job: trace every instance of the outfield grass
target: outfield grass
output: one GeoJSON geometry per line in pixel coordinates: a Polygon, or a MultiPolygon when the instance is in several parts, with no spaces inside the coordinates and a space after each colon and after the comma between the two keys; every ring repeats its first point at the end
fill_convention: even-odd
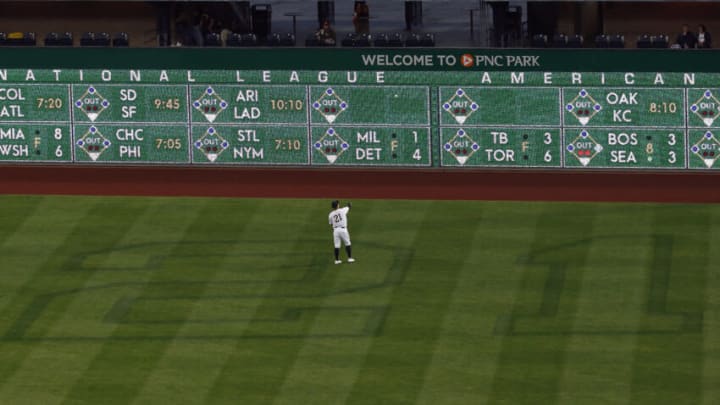
{"type": "Polygon", "coordinates": [[[328,200],[271,200],[1,196],[0,205],[0,404],[483,404],[487,403],[568,404],[720,404],[720,225],[720,206],[698,205],[442,202],[422,201],[355,201],[349,219],[357,263],[333,265],[328,200]]]}

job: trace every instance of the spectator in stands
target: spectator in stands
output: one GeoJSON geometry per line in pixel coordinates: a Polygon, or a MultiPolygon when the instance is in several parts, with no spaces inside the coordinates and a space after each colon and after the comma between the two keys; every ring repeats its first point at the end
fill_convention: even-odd
{"type": "Polygon", "coordinates": [[[210,34],[214,28],[215,21],[207,12],[202,12],[200,16],[199,29],[202,39],[206,38],[208,34],[210,34]]]}
{"type": "Polygon", "coordinates": [[[199,10],[194,10],[194,15],[193,13],[192,19],[191,32],[192,42],[185,45],[204,46],[204,36],[203,32],[204,26],[202,25],[206,24],[207,15],[199,10]]]}
{"type": "Polygon", "coordinates": [[[712,39],[710,33],[706,29],[705,25],[701,24],[698,26],[697,43],[697,48],[712,48],[712,39]]]}
{"type": "Polygon", "coordinates": [[[369,34],[370,31],[369,26],[369,7],[365,1],[355,1],[355,7],[354,12],[352,20],[356,33],[361,34],[369,34]]]}
{"type": "Polygon", "coordinates": [[[335,32],[330,25],[330,22],[326,19],[323,24],[319,30],[315,34],[317,41],[322,45],[329,45],[331,46],[336,44],[336,36],[335,32]]]}
{"type": "MultiPolygon", "coordinates": [[[[219,23],[218,25],[220,32],[219,32],[221,40],[223,46],[226,46],[227,41],[233,31],[222,23],[219,23]]],[[[232,27],[236,27],[238,26],[237,19],[233,19],[233,20],[230,26],[232,27]]]]}
{"type": "Polygon", "coordinates": [[[192,10],[186,7],[181,11],[175,20],[175,42],[174,46],[192,45],[194,42],[194,30],[192,26],[193,17],[192,10]]]}
{"type": "Polygon", "coordinates": [[[170,26],[171,16],[170,5],[165,2],[151,2],[151,3],[155,10],[156,16],[156,27],[158,39],[158,45],[162,47],[169,46],[170,44],[170,26]]]}
{"type": "Polygon", "coordinates": [[[697,43],[696,37],[693,33],[689,31],[689,27],[686,23],[682,27],[682,31],[677,37],[676,42],[679,47],[685,49],[691,49],[696,47],[697,43]]]}

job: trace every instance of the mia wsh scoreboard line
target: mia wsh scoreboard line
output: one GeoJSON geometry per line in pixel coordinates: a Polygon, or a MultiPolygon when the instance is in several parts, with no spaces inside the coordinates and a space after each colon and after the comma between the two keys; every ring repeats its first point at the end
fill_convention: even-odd
{"type": "MultiPolygon", "coordinates": [[[[23,67],[16,55],[15,66],[0,68],[0,160],[7,162],[51,162],[94,164],[345,166],[487,167],[520,168],[718,169],[720,165],[720,74],[709,72],[627,70],[619,71],[544,69],[543,56],[550,67],[563,64],[558,55],[518,56],[514,66],[506,66],[513,57],[462,55],[464,69],[444,58],[441,51],[428,55],[404,53],[400,59],[375,52],[369,56],[353,50],[353,62],[332,62],[333,53],[306,50],[304,54],[332,65],[327,69],[277,60],[278,51],[254,51],[252,63],[214,62],[209,66],[183,66],[182,57],[165,69],[160,58],[154,67],[134,68],[133,63],[148,65],[136,55],[103,68],[87,49],[78,63],[64,57],[59,66],[23,67]]],[[[25,56],[43,54],[39,49],[25,52],[25,56]]]]}

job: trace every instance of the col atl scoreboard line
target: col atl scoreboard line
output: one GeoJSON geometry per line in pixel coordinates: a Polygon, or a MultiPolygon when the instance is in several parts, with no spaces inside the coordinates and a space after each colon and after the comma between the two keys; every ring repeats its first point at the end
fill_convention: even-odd
{"type": "Polygon", "coordinates": [[[49,162],[95,164],[346,166],[525,167],[563,168],[678,169],[714,170],[720,154],[720,83],[714,74],[519,72],[468,73],[464,72],[221,71],[151,70],[40,70],[0,69],[0,160],[4,162],[49,162]]]}

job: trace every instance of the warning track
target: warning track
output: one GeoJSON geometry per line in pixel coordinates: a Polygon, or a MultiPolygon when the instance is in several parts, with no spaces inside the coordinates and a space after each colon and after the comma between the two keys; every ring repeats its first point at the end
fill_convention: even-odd
{"type": "Polygon", "coordinates": [[[711,173],[643,172],[533,171],[398,170],[265,168],[193,167],[160,167],[26,166],[0,166],[0,187],[2,194],[130,195],[163,196],[269,197],[274,198],[330,198],[481,200],[571,201],[627,201],[720,203],[720,189],[717,185],[718,176],[711,173]]]}

